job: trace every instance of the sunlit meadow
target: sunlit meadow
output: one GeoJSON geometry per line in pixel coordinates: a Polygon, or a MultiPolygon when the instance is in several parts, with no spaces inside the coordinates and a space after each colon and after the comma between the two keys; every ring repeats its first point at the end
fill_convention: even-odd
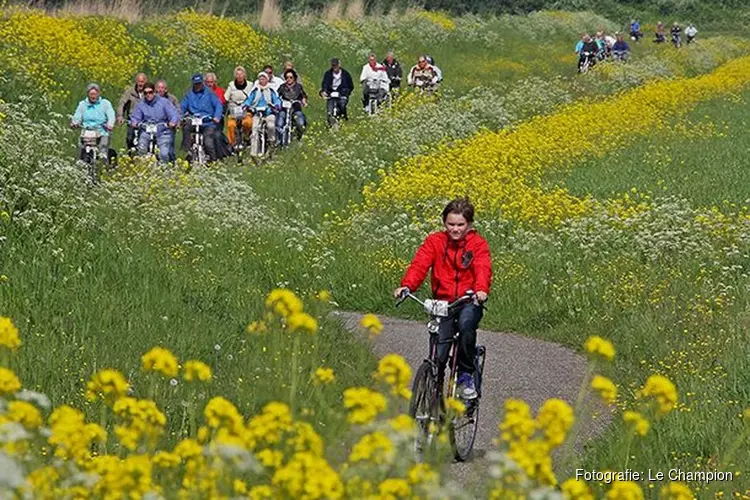
{"type": "MultiPolygon", "coordinates": [[[[701,33],[700,44],[677,50],[643,42],[628,65],[603,64],[583,78],[575,76],[572,48],[580,31],[624,26],[590,13],[543,12],[521,17],[448,16],[432,12],[393,13],[377,18],[322,20],[288,16],[283,33],[264,34],[253,22],[186,11],[130,23],[113,18],[49,15],[37,10],[5,9],[0,20],[0,59],[7,69],[0,90],[0,493],[32,498],[120,498],[125,494],[171,498],[596,498],[748,496],[750,373],[747,347],[750,234],[747,182],[750,42],[722,33],[701,33]],[[581,390],[601,398],[613,412],[612,424],[581,453],[570,451],[586,408],[552,399],[536,409],[519,400],[506,400],[484,483],[467,488],[451,480],[445,443],[422,465],[409,453],[413,427],[405,412],[411,370],[398,355],[376,360],[368,344],[381,325],[372,318],[353,336],[328,315],[334,307],[395,315],[389,295],[423,236],[438,227],[437,210],[449,197],[469,194],[478,206],[478,226],[492,246],[496,278],[484,326],[558,341],[589,356],[589,371],[581,390]],[[352,120],[334,135],[322,126],[324,102],[312,96],[307,138],[260,167],[239,166],[232,160],[199,171],[180,160],[172,170],[125,158],[96,190],[87,186],[80,166],[73,162],[75,136],[65,125],[87,82],[95,79],[113,103],[138,70],[166,80],[179,97],[193,71],[215,71],[223,87],[238,63],[256,72],[264,64],[293,60],[311,97],[331,56],[339,57],[356,78],[368,52],[392,49],[407,69],[421,52],[430,52],[447,76],[440,93],[430,98],[407,93],[380,115],[367,120],[352,102],[352,120]],[[574,468],[731,470],[733,483],[589,484],[569,479],[574,468]]],[[[118,128],[114,144],[122,145],[124,132],[118,128]]]]}

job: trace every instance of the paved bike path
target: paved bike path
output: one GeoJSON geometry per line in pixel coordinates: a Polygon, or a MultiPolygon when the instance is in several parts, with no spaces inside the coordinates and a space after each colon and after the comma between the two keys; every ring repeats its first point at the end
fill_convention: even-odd
{"type": "MultiPolygon", "coordinates": [[[[479,330],[477,342],[486,346],[487,353],[483,378],[483,395],[481,404],[479,424],[472,458],[467,463],[455,463],[450,467],[458,482],[468,486],[482,480],[486,473],[487,463],[484,459],[485,452],[495,449],[491,441],[498,436],[498,425],[501,419],[503,402],[509,398],[519,398],[525,400],[535,413],[548,398],[559,398],[574,404],[587,368],[585,357],[559,344],[514,334],[479,330]]],[[[389,353],[401,354],[412,365],[413,373],[427,355],[428,339],[425,322],[378,316],[384,327],[382,334],[375,338],[373,345],[375,353],[379,357],[389,353]]],[[[588,440],[600,434],[611,420],[611,412],[597,403],[591,403],[595,408],[594,414],[586,417],[576,442],[577,450],[588,440]]],[[[355,330],[363,314],[337,311],[332,314],[341,320],[346,328],[355,330]]]]}

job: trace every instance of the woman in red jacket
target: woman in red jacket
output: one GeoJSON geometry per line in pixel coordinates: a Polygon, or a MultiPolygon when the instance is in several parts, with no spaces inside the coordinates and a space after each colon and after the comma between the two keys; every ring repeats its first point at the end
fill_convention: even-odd
{"type": "MultiPolygon", "coordinates": [[[[460,198],[448,203],[441,214],[445,230],[430,234],[417,251],[399,287],[393,293],[398,298],[405,290],[414,291],[418,289],[431,269],[431,285],[433,298],[453,302],[470,290],[475,292],[475,302],[468,303],[458,309],[453,317],[441,322],[438,340],[447,340],[453,337],[456,327],[460,333],[457,364],[460,375],[458,380],[460,393],[464,399],[472,399],[477,397],[473,376],[475,367],[476,331],[483,314],[482,304],[487,300],[492,277],[491,258],[488,244],[473,227],[474,208],[467,198],[460,198]]],[[[438,353],[442,372],[447,361],[450,343],[438,345],[438,353]]]]}

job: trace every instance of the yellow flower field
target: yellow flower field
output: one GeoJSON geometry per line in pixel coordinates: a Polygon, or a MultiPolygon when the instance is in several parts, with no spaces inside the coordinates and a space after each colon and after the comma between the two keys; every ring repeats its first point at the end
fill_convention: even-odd
{"type": "Polygon", "coordinates": [[[3,12],[0,18],[0,58],[7,67],[32,79],[39,88],[56,95],[66,95],[71,91],[68,79],[84,79],[97,81],[103,84],[123,85],[132,78],[133,74],[142,68],[146,59],[145,44],[129,36],[125,24],[117,20],[97,18],[93,21],[84,17],[52,17],[39,10],[11,9],[3,12]],[[96,22],[96,29],[92,30],[92,22],[96,22]]]}
{"type": "Polygon", "coordinates": [[[441,148],[436,152],[401,162],[378,183],[365,186],[365,207],[376,209],[395,203],[416,215],[426,203],[462,195],[469,195],[478,208],[488,213],[501,213],[504,218],[548,226],[556,226],[565,220],[585,213],[591,200],[574,197],[562,186],[545,187],[543,181],[545,174],[570,168],[580,159],[599,156],[622,147],[634,138],[668,127],[671,119],[687,112],[701,101],[733,94],[743,89],[750,80],[750,58],[746,57],[729,62],[712,73],[696,78],[657,82],[599,102],[577,102],[552,115],[534,118],[513,129],[481,133],[469,139],[441,148]]]}

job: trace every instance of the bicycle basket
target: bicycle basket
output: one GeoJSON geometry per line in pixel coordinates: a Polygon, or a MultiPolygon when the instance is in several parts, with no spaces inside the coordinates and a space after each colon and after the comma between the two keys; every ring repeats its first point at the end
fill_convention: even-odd
{"type": "Polygon", "coordinates": [[[84,144],[90,144],[88,145],[96,144],[101,136],[102,135],[100,131],[92,129],[84,129],[81,134],[81,139],[84,144]]]}
{"type": "Polygon", "coordinates": [[[448,307],[449,303],[447,301],[441,300],[428,299],[424,301],[424,308],[427,313],[433,316],[438,317],[448,317],[449,313],[448,307]]]}

